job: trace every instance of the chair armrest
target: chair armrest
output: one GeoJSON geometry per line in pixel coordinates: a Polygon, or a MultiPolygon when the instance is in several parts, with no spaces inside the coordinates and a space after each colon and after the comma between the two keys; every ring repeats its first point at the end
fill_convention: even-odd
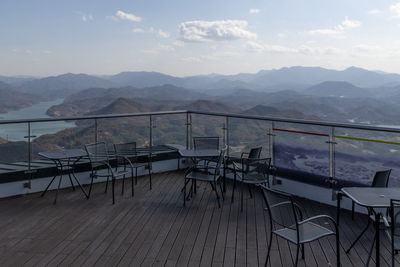
{"type": "MultiPolygon", "coordinates": [[[[297,203],[293,202],[293,204],[295,208],[298,212],[300,217],[301,222],[302,221],[303,215],[302,211],[301,206],[300,207],[297,203]]],[[[281,202],[271,206],[271,208],[273,208],[278,207],[284,205],[292,205],[292,202],[288,201],[283,201],[285,202],[281,202]]],[[[265,208],[265,210],[268,210],[268,208],[265,208]]],[[[260,186],[264,187],[263,185],[260,186]]]]}
{"type": "Polygon", "coordinates": [[[249,152],[243,152],[241,153],[241,157],[242,159],[245,155],[249,155],[249,152]]]}
{"type": "Polygon", "coordinates": [[[300,225],[314,220],[321,219],[328,219],[328,221],[330,221],[334,224],[336,231],[337,229],[337,223],[331,216],[327,215],[318,215],[316,216],[310,217],[299,222],[298,221],[298,225],[300,225]]]}

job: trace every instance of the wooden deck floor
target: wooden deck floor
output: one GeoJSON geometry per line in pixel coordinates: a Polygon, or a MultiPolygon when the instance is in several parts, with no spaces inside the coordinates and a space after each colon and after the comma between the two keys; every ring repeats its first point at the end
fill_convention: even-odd
{"type": "MultiPolygon", "coordinates": [[[[154,175],[153,188],[150,192],[147,177],[140,178],[133,199],[128,189],[123,197],[118,193],[115,206],[111,204],[111,193],[103,194],[104,184],[96,184],[90,200],[85,200],[81,192],[68,189],[62,190],[57,205],[53,205],[54,192],[48,192],[44,198],[40,198],[38,194],[0,200],[0,250],[1,266],[135,266],[263,266],[267,250],[268,222],[261,196],[257,193],[254,198],[249,198],[246,191],[244,211],[240,212],[239,193],[232,205],[230,199],[231,194],[229,185],[226,199],[222,207],[218,208],[215,196],[208,184],[199,185],[198,194],[183,208],[180,190],[183,182],[181,171],[154,175]]],[[[344,252],[366,221],[364,216],[358,216],[353,222],[348,212],[343,212],[341,231],[341,260],[343,266],[361,266],[365,264],[373,233],[372,228],[348,255],[344,252]]],[[[300,266],[335,266],[335,237],[329,237],[306,245],[305,260],[300,260],[300,266]]],[[[274,238],[270,266],[291,266],[295,251],[294,247],[281,239],[274,238]]],[[[320,213],[335,215],[334,208],[304,199],[298,199],[309,215],[320,213]]],[[[387,239],[383,238],[381,255],[383,266],[390,265],[390,245],[387,239]]],[[[120,193],[121,182],[117,182],[117,188],[120,193]]]]}

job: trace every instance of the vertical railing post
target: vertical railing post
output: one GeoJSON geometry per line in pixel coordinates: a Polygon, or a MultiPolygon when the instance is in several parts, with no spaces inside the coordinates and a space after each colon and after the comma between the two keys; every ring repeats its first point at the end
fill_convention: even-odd
{"type": "Polygon", "coordinates": [[[23,187],[26,188],[31,188],[31,184],[33,173],[35,173],[38,171],[36,170],[32,170],[32,145],[31,138],[37,137],[33,135],[31,135],[31,124],[30,122],[26,122],[28,123],[28,132],[27,136],[23,137],[28,139],[28,171],[27,169],[24,173],[29,175],[29,179],[28,182],[23,184],[23,187]]]}
{"type": "Polygon", "coordinates": [[[328,140],[329,148],[329,176],[330,176],[329,180],[330,186],[332,189],[332,200],[336,200],[336,194],[334,184],[336,183],[335,178],[335,145],[337,144],[335,141],[335,128],[333,127],[331,127],[331,132],[329,136],[329,142],[328,140]]]}
{"type": "Polygon", "coordinates": [[[269,148],[271,160],[271,165],[274,165],[274,135],[275,137],[274,130],[274,122],[271,122],[271,127],[267,135],[269,136],[269,148]]]}
{"type": "Polygon", "coordinates": [[[98,124],[97,119],[95,119],[95,123],[94,127],[95,133],[95,143],[99,142],[98,141],[98,124]]]}
{"type": "Polygon", "coordinates": [[[153,144],[153,126],[152,115],[150,115],[149,118],[149,144],[150,149],[152,148],[153,144]]]}
{"type": "Polygon", "coordinates": [[[271,171],[273,176],[272,181],[272,185],[276,185],[277,183],[276,174],[276,170],[274,152],[274,136],[275,138],[274,130],[275,126],[273,120],[271,123],[271,127],[269,130],[267,135],[269,136],[269,147],[271,162],[271,166],[270,171],[271,171]]]}
{"type": "Polygon", "coordinates": [[[229,157],[230,149],[229,144],[230,146],[229,135],[229,118],[230,117],[226,116],[226,128],[225,126],[226,130],[225,133],[226,137],[225,138],[226,142],[225,144],[227,147],[227,152],[226,152],[228,157],[229,157]]]}
{"type": "Polygon", "coordinates": [[[189,139],[190,141],[189,134],[189,124],[190,126],[189,122],[190,124],[189,120],[190,120],[189,112],[186,112],[186,149],[189,149],[189,139]]]}
{"type": "Polygon", "coordinates": [[[193,135],[193,124],[192,115],[190,112],[189,117],[189,149],[192,149],[193,147],[193,141],[192,143],[193,135]]]}

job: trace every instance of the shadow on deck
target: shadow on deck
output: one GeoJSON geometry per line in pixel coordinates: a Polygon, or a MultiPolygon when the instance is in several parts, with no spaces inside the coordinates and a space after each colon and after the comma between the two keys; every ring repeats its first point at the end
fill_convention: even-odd
{"type": "MultiPolygon", "coordinates": [[[[3,266],[53,266],[57,265],[90,266],[211,266],[264,266],[267,249],[268,220],[261,195],[257,193],[254,198],[250,198],[246,189],[244,209],[241,213],[239,194],[235,194],[236,200],[232,205],[230,200],[231,188],[230,183],[223,206],[219,209],[215,197],[208,184],[199,184],[198,194],[183,209],[183,202],[180,190],[183,184],[183,172],[169,172],[154,175],[153,190],[150,191],[147,177],[141,177],[135,189],[135,197],[131,197],[129,180],[124,197],[120,195],[121,181],[117,182],[116,205],[111,205],[111,193],[104,194],[104,184],[95,184],[91,199],[87,201],[80,190],[65,189],[61,191],[57,205],[53,206],[54,191],[41,198],[36,194],[0,200],[0,255],[3,266]]],[[[349,212],[343,211],[340,228],[341,252],[341,262],[343,266],[365,266],[373,235],[372,227],[348,255],[344,251],[366,223],[366,216],[360,215],[353,222],[349,212]]],[[[305,250],[305,261],[300,259],[299,266],[335,266],[335,237],[329,237],[306,245],[305,250]]],[[[291,266],[296,248],[283,240],[274,238],[269,266],[291,266]]],[[[320,213],[335,215],[335,208],[305,199],[297,199],[309,216],[320,213]]],[[[390,243],[382,234],[381,253],[383,266],[389,266],[391,261],[390,243]]],[[[371,264],[374,265],[374,255],[371,264]]]]}

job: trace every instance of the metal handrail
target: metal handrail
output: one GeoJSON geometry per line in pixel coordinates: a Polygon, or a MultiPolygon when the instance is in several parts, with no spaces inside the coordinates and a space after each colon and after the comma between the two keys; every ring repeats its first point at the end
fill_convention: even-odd
{"type": "Polygon", "coordinates": [[[328,122],[312,120],[293,119],[276,117],[262,116],[229,113],[197,111],[187,110],[179,110],[175,111],[146,112],[138,113],[109,114],[94,115],[76,116],[69,117],[47,118],[28,119],[8,120],[0,120],[0,124],[13,124],[28,123],[43,122],[66,121],[79,120],[100,119],[117,118],[150,116],[184,114],[192,114],[205,115],[219,117],[224,117],[244,119],[259,120],[277,122],[300,124],[322,126],[328,127],[345,128],[363,130],[386,132],[396,133],[400,133],[400,129],[391,127],[374,126],[352,123],[344,123],[328,122]]]}

